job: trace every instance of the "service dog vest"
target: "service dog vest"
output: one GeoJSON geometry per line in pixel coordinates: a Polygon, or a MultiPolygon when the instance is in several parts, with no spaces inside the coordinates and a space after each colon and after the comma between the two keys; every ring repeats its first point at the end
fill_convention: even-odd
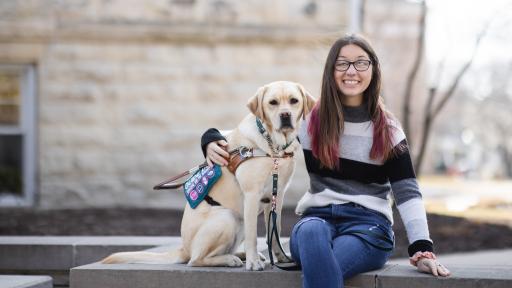
{"type": "Polygon", "coordinates": [[[191,208],[196,208],[205,198],[217,180],[221,177],[222,173],[221,169],[219,165],[215,165],[212,167],[207,166],[200,169],[189,178],[184,184],[183,188],[185,197],[191,208]]]}

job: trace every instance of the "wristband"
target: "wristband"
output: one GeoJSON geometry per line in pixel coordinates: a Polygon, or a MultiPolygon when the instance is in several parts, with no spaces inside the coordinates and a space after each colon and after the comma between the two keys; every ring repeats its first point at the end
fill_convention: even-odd
{"type": "Polygon", "coordinates": [[[423,258],[426,258],[434,260],[436,259],[436,257],[434,253],[427,251],[424,252],[418,251],[413,256],[409,258],[410,262],[411,265],[416,266],[418,261],[423,258]]]}

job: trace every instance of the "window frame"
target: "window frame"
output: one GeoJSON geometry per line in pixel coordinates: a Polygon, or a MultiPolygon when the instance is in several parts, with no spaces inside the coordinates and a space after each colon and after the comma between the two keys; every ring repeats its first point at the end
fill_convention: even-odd
{"type": "Polygon", "coordinates": [[[36,70],[34,65],[24,64],[0,64],[0,71],[5,71],[19,73],[20,77],[20,116],[18,125],[0,125],[0,135],[21,135],[23,140],[22,143],[22,179],[23,187],[22,196],[14,195],[6,200],[0,201],[0,207],[21,206],[34,206],[36,203],[37,187],[36,183],[37,179],[37,155],[36,110],[36,70]]]}

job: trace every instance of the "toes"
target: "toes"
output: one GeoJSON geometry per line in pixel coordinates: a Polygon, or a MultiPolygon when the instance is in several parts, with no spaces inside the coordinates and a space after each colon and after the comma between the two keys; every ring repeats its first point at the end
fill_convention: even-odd
{"type": "Polygon", "coordinates": [[[253,261],[247,261],[246,264],[246,270],[255,271],[261,271],[263,270],[265,265],[263,264],[265,263],[260,260],[257,260],[253,261]]]}
{"type": "Polygon", "coordinates": [[[291,256],[288,256],[280,251],[277,254],[276,252],[276,257],[278,261],[278,262],[283,263],[288,263],[292,261],[291,258],[291,256]]]}
{"type": "Polygon", "coordinates": [[[233,256],[230,260],[228,264],[229,267],[239,267],[243,266],[243,263],[241,259],[235,256],[233,256]]]}

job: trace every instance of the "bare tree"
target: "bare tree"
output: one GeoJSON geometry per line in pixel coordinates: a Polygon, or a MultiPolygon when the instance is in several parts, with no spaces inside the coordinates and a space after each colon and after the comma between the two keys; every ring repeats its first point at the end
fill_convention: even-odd
{"type": "Polygon", "coordinates": [[[402,108],[402,122],[403,128],[407,136],[410,146],[412,146],[412,137],[410,137],[410,119],[411,103],[413,86],[418,72],[420,67],[421,61],[424,56],[424,45],[425,39],[426,21],[427,9],[426,2],[422,0],[421,5],[421,11],[419,23],[419,34],[417,42],[416,53],[412,68],[407,77],[406,86],[404,93],[404,100],[402,108]]]}
{"type": "Polygon", "coordinates": [[[439,82],[435,85],[429,88],[429,92],[422,127],[422,136],[419,144],[420,146],[418,154],[415,160],[415,170],[419,175],[421,171],[421,167],[432,128],[433,122],[445,106],[448,101],[454,94],[462,78],[466,73],[472,64],[481,40],[487,30],[487,25],[478,36],[470,59],[463,65],[456,75],[449,87],[448,90],[441,95],[441,99],[436,105],[435,102],[436,97],[440,95],[439,90],[439,82]]]}
{"type": "Polygon", "coordinates": [[[480,104],[479,108],[481,120],[484,124],[482,134],[486,136],[495,135],[494,140],[498,140],[496,150],[500,155],[504,165],[503,176],[510,178],[512,177],[512,131],[510,128],[512,125],[512,119],[508,108],[512,106],[512,96],[508,90],[511,84],[512,66],[512,62],[504,63],[494,64],[491,70],[491,77],[494,81],[491,91],[489,93],[480,104]]]}
{"type": "MultiPolygon", "coordinates": [[[[478,35],[474,47],[473,51],[471,56],[456,74],[448,88],[444,93],[439,93],[440,79],[428,89],[428,98],[423,117],[422,133],[419,142],[419,151],[415,160],[415,170],[418,175],[421,173],[421,168],[425,154],[426,149],[431,132],[433,123],[435,119],[446,105],[448,101],[454,94],[462,78],[466,73],[472,64],[481,41],[488,29],[490,21],[484,27],[478,35]],[[438,96],[442,97],[437,103],[436,100],[438,96]]],[[[407,78],[406,88],[404,93],[403,114],[403,126],[412,150],[412,138],[410,134],[411,121],[410,116],[410,110],[412,95],[412,88],[423,59],[425,38],[427,7],[425,1],[421,1],[421,14],[419,22],[420,29],[417,44],[417,50],[412,69],[407,78]]]]}

